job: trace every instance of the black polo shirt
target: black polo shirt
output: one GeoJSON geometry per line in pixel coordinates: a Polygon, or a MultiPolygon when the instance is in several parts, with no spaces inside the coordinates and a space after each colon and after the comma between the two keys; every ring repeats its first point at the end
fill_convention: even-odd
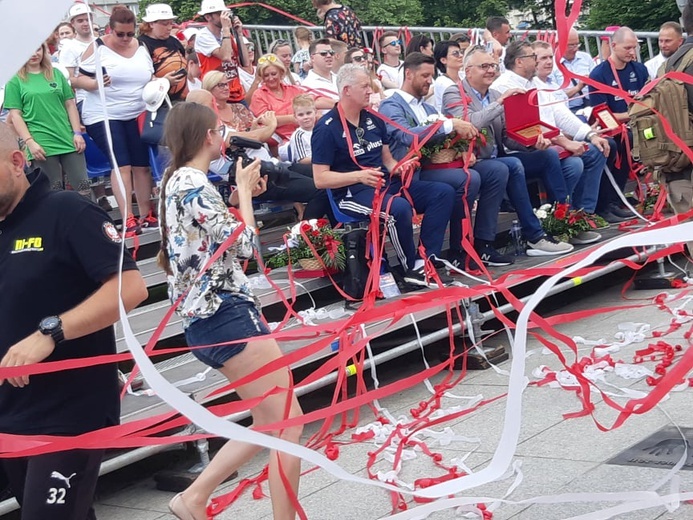
{"type": "MultiPolygon", "coordinates": [[[[97,206],[75,192],[51,191],[48,177],[36,170],[28,175],[31,185],[21,202],[0,225],[0,360],[12,345],[36,331],[40,320],[46,316],[59,315],[75,307],[96,291],[105,280],[118,271],[121,238],[107,214],[97,206]]],[[[19,434],[78,434],[118,423],[120,412],[116,364],[110,364],[31,376],[29,385],[18,389],[6,383],[0,386],[0,432],[19,434]]],[[[45,361],[50,361],[97,356],[116,353],[113,326],[90,335],[61,343],[45,361]]],[[[126,250],[123,270],[137,269],[136,265],[126,250]]]]}

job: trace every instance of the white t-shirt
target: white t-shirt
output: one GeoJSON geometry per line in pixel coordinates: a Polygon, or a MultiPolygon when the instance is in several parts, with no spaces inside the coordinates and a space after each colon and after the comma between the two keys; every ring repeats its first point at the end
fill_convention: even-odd
{"type": "Polygon", "coordinates": [[[303,86],[317,91],[322,95],[337,100],[339,99],[339,95],[336,84],[336,76],[332,71],[330,74],[330,80],[324,78],[316,74],[314,70],[310,70],[302,83],[303,86]]]}
{"type": "Polygon", "coordinates": [[[256,67],[253,67],[253,74],[249,73],[242,68],[238,67],[238,72],[241,83],[246,93],[249,91],[255,79],[256,67]]]}
{"type": "MultiPolygon", "coordinates": [[[[145,103],[142,99],[142,92],[144,87],[151,79],[154,72],[152,60],[145,46],[140,45],[134,55],[130,58],[125,58],[103,45],[99,45],[95,51],[99,53],[101,66],[105,67],[112,83],[105,89],[106,107],[109,119],[125,121],[137,118],[145,109],[145,103]]],[[[98,90],[86,93],[82,114],[83,123],[87,125],[97,123],[105,120],[104,110],[98,90]]],[[[95,53],[80,64],[83,69],[89,72],[95,72],[95,53]]]]}
{"type": "Polygon", "coordinates": [[[376,72],[378,76],[380,76],[381,81],[384,80],[388,80],[396,84],[398,86],[395,88],[401,88],[403,81],[403,70],[401,66],[403,62],[401,60],[398,66],[392,66],[384,64],[384,63],[379,66],[376,72]]]}
{"type": "Polygon", "coordinates": [[[304,130],[299,127],[295,130],[290,139],[289,145],[291,152],[291,158],[292,162],[298,162],[306,157],[311,158],[312,156],[311,140],[312,134],[312,130],[304,130]]]}
{"type": "Polygon", "coordinates": [[[202,81],[198,78],[194,78],[193,80],[187,79],[187,83],[188,91],[191,92],[195,90],[200,90],[202,87],[202,81]]]}
{"type": "MultiPolygon", "coordinates": [[[[80,41],[76,39],[70,39],[62,40],[58,63],[69,68],[74,68],[74,77],[79,76],[78,69],[80,66],[81,56],[90,44],[90,42],[84,42],[80,41]]],[[[83,89],[75,89],[75,101],[80,102],[84,100],[86,93],[83,89]]]]}
{"type": "Polygon", "coordinates": [[[450,86],[456,83],[446,75],[440,74],[435,80],[433,85],[434,97],[432,104],[439,112],[442,112],[442,102],[444,91],[450,86]]]}

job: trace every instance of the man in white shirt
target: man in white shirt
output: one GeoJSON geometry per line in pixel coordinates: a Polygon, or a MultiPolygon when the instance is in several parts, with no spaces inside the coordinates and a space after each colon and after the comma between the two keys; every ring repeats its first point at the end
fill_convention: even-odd
{"type": "Polygon", "coordinates": [[[81,114],[81,108],[85,95],[85,91],[81,87],[84,83],[85,79],[92,83],[94,79],[83,76],[79,77],[78,71],[81,57],[88,46],[94,39],[90,19],[91,11],[87,4],[75,3],[69,10],[69,20],[75,31],[76,35],[74,39],[68,40],[64,40],[59,59],[59,63],[65,67],[68,71],[71,84],[75,90],[75,100],[77,104],[78,110],[81,114]]]}
{"type": "MultiPolygon", "coordinates": [[[[566,50],[560,62],[567,69],[574,74],[587,77],[595,66],[595,63],[591,56],[586,52],[579,50],[581,44],[579,34],[575,29],[570,29],[566,50]]],[[[563,87],[563,91],[569,99],[569,107],[571,111],[575,112],[589,105],[589,97],[580,97],[588,94],[588,89],[585,83],[576,78],[569,78],[567,85],[563,87]]],[[[564,82],[564,75],[556,65],[551,75],[551,80],[561,87],[564,82]]]]}
{"type": "Polygon", "coordinates": [[[396,32],[392,31],[385,31],[379,39],[378,43],[383,57],[383,61],[376,71],[385,89],[395,89],[401,86],[403,79],[402,61],[399,59],[402,52],[402,42],[396,32]]]}
{"type": "Polygon", "coordinates": [[[537,56],[536,76],[533,81],[539,92],[540,112],[540,118],[544,122],[558,128],[563,132],[553,142],[572,154],[572,159],[580,159],[583,164],[583,175],[574,190],[571,199],[573,207],[583,209],[592,215],[595,211],[603,172],[613,143],[603,138],[588,125],[581,120],[562,103],[556,103],[557,99],[554,93],[548,92],[553,87],[547,83],[552,70],[554,57],[551,45],[543,41],[534,41],[532,47],[537,56]]]}
{"type": "Polygon", "coordinates": [[[316,91],[321,95],[337,100],[339,99],[339,95],[336,83],[336,75],[332,70],[334,63],[334,57],[335,53],[331,46],[330,39],[323,38],[313,41],[309,47],[309,51],[312,67],[301,84],[306,88],[316,91]]]}
{"type": "Polygon", "coordinates": [[[665,61],[678,50],[684,41],[682,28],[680,24],[676,22],[665,22],[660,28],[658,39],[658,45],[660,52],[657,56],[645,62],[647,68],[649,73],[650,79],[656,78],[658,70],[665,61]]]}

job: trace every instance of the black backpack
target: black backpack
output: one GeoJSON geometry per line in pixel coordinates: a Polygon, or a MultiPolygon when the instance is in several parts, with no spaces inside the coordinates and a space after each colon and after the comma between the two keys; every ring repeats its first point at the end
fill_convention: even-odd
{"type": "Polygon", "coordinates": [[[367,257],[367,239],[368,229],[362,229],[360,228],[349,231],[343,235],[343,240],[346,256],[346,263],[342,280],[342,289],[346,294],[355,299],[359,300],[363,299],[370,271],[370,263],[367,257]]]}

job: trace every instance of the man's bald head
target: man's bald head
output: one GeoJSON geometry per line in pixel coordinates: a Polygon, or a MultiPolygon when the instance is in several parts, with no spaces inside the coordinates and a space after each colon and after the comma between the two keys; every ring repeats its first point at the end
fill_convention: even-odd
{"type": "Polygon", "coordinates": [[[18,138],[14,131],[5,123],[0,123],[0,220],[4,220],[13,210],[23,197],[29,187],[29,182],[24,172],[25,160],[24,154],[20,147],[18,138]]]}
{"type": "Polygon", "coordinates": [[[203,89],[197,89],[199,90],[194,90],[188,93],[186,100],[188,102],[192,102],[200,104],[208,107],[214,110],[216,109],[215,105],[215,101],[213,96],[211,92],[203,89]]]}
{"type": "Polygon", "coordinates": [[[0,122],[0,150],[3,154],[6,152],[11,152],[20,149],[19,144],[19,140],[17,135],[11,127],[7,123],[0,122]]]}
{"type": "Polygon", "coordinates": [[[625,43],[629,41],[635,40],[637,43],[637,37],[634,31],[628,27],[624,26],[615,31],[612,37],[612,43],[625,43]]]}

